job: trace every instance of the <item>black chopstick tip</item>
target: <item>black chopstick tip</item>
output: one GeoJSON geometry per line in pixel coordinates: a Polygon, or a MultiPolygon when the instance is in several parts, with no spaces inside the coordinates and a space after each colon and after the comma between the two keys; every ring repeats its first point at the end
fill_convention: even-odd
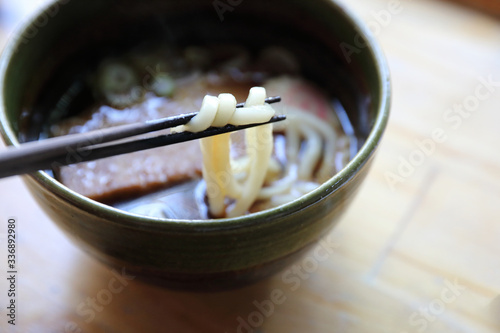
{"type": "MultiPolygon", "coordinates": [[[[281,97],[279,96],[275,96],[273,97],[269,97],[265,99],[265,103],[270,104],[277,103],[281,101],[281,97]]],[[[241,108],[245,106],[245,103],[238,103],[236,106],[236,108],[241,108]]]]}
{"type": "Polygon", "coordinates": [[[275,97],[270,97],[266,99],[266,103],[271,104],[281,102],[281,96],[273,96],[275,97]]]}
{"type": "Polygon", "coordinates": [[[277,115],[273,117],[269,120],[268,124],[269,123],[273,123],[282,121],[286,120],[286,115],[277,115]]]}

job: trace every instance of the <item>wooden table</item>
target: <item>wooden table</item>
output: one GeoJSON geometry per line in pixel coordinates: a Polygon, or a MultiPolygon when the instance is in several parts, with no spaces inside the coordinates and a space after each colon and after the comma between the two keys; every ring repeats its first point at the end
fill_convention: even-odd
{"type": "Polygon", "coordinates": [[[209,332],[249,332],[247,325],[258,326],[255,332],[385,332],[403,333],[424,332],[500,332],[500,50],[500,23],[492,18],[446,2],[401,0],[398,12],[390,11],[389,1],[375,0],[343,1],[372,26],[384,49],[392,71],[394,95],[391,120],[374,166],[360,193],[340,224],[330,235],[331,250],[325,260],[314,266],[314,253],[297,264],[304,272],[292,283],[289,276],[279,275],[267,281],[236,291],[208,294],[195,294],[169,291],[124,278],[116,280],[115,273],[90,258],[68,241],[33,201],[19,178],[0,180],[0,232],[4,233],[0,244],[0,332],[8,331],[5,314],[7,285],[4,277],[6,220],[9,215],[17,218],[19,263],[18,290],[17,332],[40,333],[51,332],[209,332]],[[280,289],[284,294],[279,303],[269,306],[274,291],[280,289]]]}

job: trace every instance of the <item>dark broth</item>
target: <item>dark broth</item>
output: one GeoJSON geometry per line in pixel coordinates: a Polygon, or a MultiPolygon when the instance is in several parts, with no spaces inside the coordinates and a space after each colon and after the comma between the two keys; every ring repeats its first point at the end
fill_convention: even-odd
{"type": "MultiPolygon", "coordinates": [[[[170,20],[167,26],[162,18],[140,24],[141,30],[136,30],[116,24],[91,46],[79,50],[78,42],[89,37],[76,34],[74,45],[61,51],[42,71],[50,72],[49,79],[37,93],[26,97],[27,103],[23,118],[23,126],[20,136],[21,141],[39,140],[50,136],[90,130],[115,125],[169,115],[161,112],[146,112],[138,118],[134,108],[148,109],[151,105],[169,103],[171,96],[159,96],[150,90],[153,72],[166,73],[175,80],[188,80],[193,73],[201,73],[208,83],[198,87],[196,82],[186,85],[190,92],[185,99],[193,101],[175,109],[175,114],[196,111],[202,97],[207,93],[216,94],[226,91],[235,94],[239,101],[244,101],[249,87],[265,83],[268,79],[285,75],[302,78],[320,87],[333,110],[340,126],[335,131],[349,143],[347,161],[353,157],[364,140],[369,125],[362,115],[367,113],[368,103],[339,60],[331,60],[339,56],[327,48],[321,38],[314,40],[304,31],[298,30],[290,31],[290,27],[274,22],[274,35],[282,36],[278,40],[268,36],[269,26],[264,24],[258,31],[252,31],[254,38],[244,32],[250,28],[244,21],[230,22],[234,29],[223,29],[224,33],[217,36],[213,31],[221,30],[210,21],[199,22],[199,26],[210,26],[211,36],[206,36],[194,27],[190,29],[177,29],[185,26],[170,20]],[[114,59],[134,67],[140,82],[141,96],[133,106],[112,106],[102,93],[96,93],[96,75],[104,59],[114,59]],[[287,55],[263,61],[262,54],[270,48],[285,50],[287,55]],[[92,124],[92,120],[96,114],[109,115],[116,121],[92,124]],[[131,59],[135,54],[146,54],[140,66],[131,59]],[[109,38],[117,36],[119,30],[129,39],[117,39],[110,45],[109,38]],[[139,41],[143,35],[162,37],[147,42],[139,41]],[[227,44],[227,40],[240,40],[245,46],[227,44]],[[54,126],[65,127],[60,124],[67,124],[64,130],[55,131],[54,126]],[[160,59],[168,59],[165,69],[160,59]],[[210,59],[204,59],[206,53],[210,54],[210,59]],[[122,119],[118,119],[113,114],[122,115],[122,119]],[[340,64],[331,67],[332,61],[340,64]],[[189,50],[197,50],[188,56],[189,50]],[[292,54],[293,60],[285,59],[292,54]]],[[[128,211],[155,203],[163,205],[166,217],[189,219],[208,218],[203,185],[198,169],[179,178],[175,177],[162,181],[161,177],[145,185],[126,186],[110,193],[89,197],[128,211]]],[[[275,136],[275,156],[283,161],[283,136],[279,132],[275,136]]],[[[62,170],[48,170],[59,180],[65,183],[62,170]]],[[[261,203],[257,202],[251,211],[262,209],[261,203]]],[[[336,172],[345,165],[345,161],[335,168],[336,172]]],[[[80,175],[76,172],[69,178],[76,178],[80,175]]]]}

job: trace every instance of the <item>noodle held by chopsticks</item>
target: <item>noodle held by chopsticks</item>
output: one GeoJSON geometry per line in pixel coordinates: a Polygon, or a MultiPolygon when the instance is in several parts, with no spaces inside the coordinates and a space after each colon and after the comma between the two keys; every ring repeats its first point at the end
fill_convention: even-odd
{"type": "MultiPolygon", "coordinates": [[[[320,183],[332,176],[335,168],[335,146],[338,138],[330,124],[298,107],[288,107],[287,112],[287,124],[280,124],[278,131],[284,133],[286,138],[286,162],[283,166],[272,155],[274,144],[272,124],[245,129],[245,140],[246,146],[245,155],[236,159],[231,159],[231,142],[229,133],[202,139],[200,144],[203,157],[202,173],[205,183],[210,215],[217,218],[224,217],[236,217],[246,214],[257,200],[264,200],[270,208],[291,201],[318,187],[320,183]]],[[[206,96],[198,115],[189,123],[175,130],[201,131],[211,126],[240,125],[265,122],[274,116],[275,111],[269,104],[265,104],[266,88],[255,87],[250,90],[248,98],[243,108],[236,108],[236,101],[233,95],[221,93],[218,97],[206,96]]]]}
{"type": "MultiPolygon", "coordinates": [[[[215,217],[233,217],[245,214],[257,198],[262,187],[268,170],[273,147],[273,128],[271,124],[245,129],[246,151],[249,163],[245,165],[246,178],[240,183],[236,179],[231,166],[230,151],[230,135],[226,134],[202,139],[200,144],[203,157],[203,177],[205,181],[210,213],[215,217]],[[226,213],[226,197],[235,201],[226,213]]],[[[174,132],[187,131],[195,132],[202,131],[211,126],[240,125],[265,122],[269,121],[275,114],[274,110],[270,105],[265,104],[266,90],[260,87],[255,87],[250,90],[249,96],[243,108],[236,109],[236,101],[233,95],[227,94],[222,94],[218,97],[210,96],[205,96],[199,113],[187,124],[174,129],[174,132]]]]}
{"type": "MultiPolygon", "coordinates": [[[[242,195],[236,200],[235,205],[228,211],[228,217],[234,217],[244,214],[250,207],[258,196],[260,191],[263,186],[271,156],[273,147],[273,128],[271,124],[261,126],[248,129],[245,131],[246,145],[246,152],[250,160],[250,164],[248,170],[248,176],[242,187],[242,195]]],[[[255,87],[250,90],[249,96],[244,107],[254,107],[264,105],[266,96],[266,89],[259,87],[255,87]]],[[[250,115],[249,111],[247,114],[250,115]]]]}

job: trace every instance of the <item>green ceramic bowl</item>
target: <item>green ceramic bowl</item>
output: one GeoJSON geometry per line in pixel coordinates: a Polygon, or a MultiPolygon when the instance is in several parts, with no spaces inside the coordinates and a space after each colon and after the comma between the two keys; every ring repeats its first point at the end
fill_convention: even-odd
{"type": "MultiPolygon", "coordinates": [[[[51,84],[51,76],[70,58],[75,67],[88,56],[99,56],[99,50],[106,47],[115,47],[153,36],[163,36],[179,44],[232,42],[252,47],[279,44],[292,50],[302,62],[304,74],[334,93],[342,101],[360,139],[359,153],[344,169],[315,190],[297,200],[273,209],[238,218],[200,221],[162,220],[137,216],[91,200],[72,191],[43,172],[26,175],[24,179],[35,198],[61,229],[90,255],[114,267],[123,267],[144,279],[171,287],[195,290],[210,290],[237,287],[272,275],[296,260],[335,225],[366,175],[388,120],[390,97],[389,74],[383,55],[366,28],[340,5],[328,0],[221,1],[189,0],[184,1],[168,0],[121,1],[103,0],[56,1],[35,16],[6,47],[0,61],[0,129],[5,142],[16,146],[28,136],[21,129],[41,89],[51,84]]],[[[27,132],[38,132],[37,122],[33,121],[27,132]]]]}

